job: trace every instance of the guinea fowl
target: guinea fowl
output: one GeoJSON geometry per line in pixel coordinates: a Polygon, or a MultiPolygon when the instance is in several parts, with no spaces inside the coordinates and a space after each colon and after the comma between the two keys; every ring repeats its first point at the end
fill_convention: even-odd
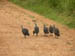
{"type": "Polygon", "coordinates": [[[33,36],[35,33],[37,37],[38,36],[39,30],[39,26],[38,28],[37,24],[35,24],[34,31],[33,32],[33,36]]]}
{"type": "Polygon", "coordinates": [[[54,30],[55,37],[58,38],[60,36],[60,32],[58,28],[55,27],[54,30]]]}
{"type": "Polygon", "coordinates": [[[44,34],[48,34],[49,33],[48,28],[45,24],[43,30],[44,34]]]}
{"type": "Polygon", "coordinates": [[[55,25],[50,25],[49,28],[49,32],[52,36],[54,32],[55,25]]]}
{"type": "Polygon", "coordinates": [[[23,28],[23,26],[21,26],[22,30],[22,32],[25,37],[30,35],[29,32],[30,31],[26,28],[23,28]]]}

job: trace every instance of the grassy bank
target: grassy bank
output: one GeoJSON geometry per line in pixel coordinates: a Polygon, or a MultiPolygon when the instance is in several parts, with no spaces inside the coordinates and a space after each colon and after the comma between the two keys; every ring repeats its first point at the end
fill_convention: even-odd
{"type": "Polygon", "coordinates": [[[24,8],[35,12],[46,17],[56,21],[57,22],[61,23],[62,24],[66,25],[71,28],[75,28],[75,0],[37,0],[39,1],[35,0],[8,0],[24,8]]]}

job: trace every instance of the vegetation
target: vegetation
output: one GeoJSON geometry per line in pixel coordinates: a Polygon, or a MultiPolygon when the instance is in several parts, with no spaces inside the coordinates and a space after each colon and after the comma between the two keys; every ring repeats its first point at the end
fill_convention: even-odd
{"type": "Polygon", "coordinates": [[[67,25],[68,27],[75,28],[75,18],[74,20],[75,16],[75,0],[8,0],[10,1],[18,5],[19,5],[24,8],[27,9],[31,10],[35,12],[39,13],[39,14],[51,19],[63,24],[67,25]]]}

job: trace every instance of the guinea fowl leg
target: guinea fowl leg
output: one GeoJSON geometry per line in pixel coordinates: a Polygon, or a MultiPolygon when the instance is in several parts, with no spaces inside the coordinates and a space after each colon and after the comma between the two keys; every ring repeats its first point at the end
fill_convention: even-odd
{"type": "Polygon", "coordinates": [[[35,35],[38,36],[38,34],[35,35]]]}
{"type": "Polygon", "coordinates": [[[34,37],[34,32],[33,35],[34,37]]]}
{"type": "Polygon", "coordinates": [[[56,39],[58,39],[58,36],[55,36],[56,39]]]}
{"type": "Polygon", "coordinates": [[[50,36],[53,36],[53,33],[50,33],[50,36]]]}
{"type": "Polygon", "coordinates": [[[27,37],[25,36],[24,36],[25,38],[27,37]]]}

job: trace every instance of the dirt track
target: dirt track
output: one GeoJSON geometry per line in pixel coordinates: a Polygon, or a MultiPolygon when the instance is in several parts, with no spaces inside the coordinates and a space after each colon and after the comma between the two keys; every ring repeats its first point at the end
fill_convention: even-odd
{"type": "Polygon", "coordinates": [[[54,22],[54,21],[47,19],[44,18],[44,17],[37,14],[29,11],[22,8],[20,8],[20,7],[8,2],[0,2],[0,56],[75,56],[75,46],[74,48],[75,40],[75,31],[74,29],[70,29],[66,27],[54,22]],[[43,36],[42,27],[43,29],[43,24],[47,24],[49,26],[50,24],[54,24],[59,28],[61,32],[61,37],[60,35],[59,39],[54,38],[53,36],[49,36],[47,37],[43,36]],[[33,31],[34,24],[33,20],[37,20],[36,21],[40,28],[40,33],[38,37],[32,35],[32,31],[33,31]],[[24,27],[28,28],[30,31],[31,35],[25,39],[21,32],[21,27],[19,26],[24,25],[24,27]]]}

